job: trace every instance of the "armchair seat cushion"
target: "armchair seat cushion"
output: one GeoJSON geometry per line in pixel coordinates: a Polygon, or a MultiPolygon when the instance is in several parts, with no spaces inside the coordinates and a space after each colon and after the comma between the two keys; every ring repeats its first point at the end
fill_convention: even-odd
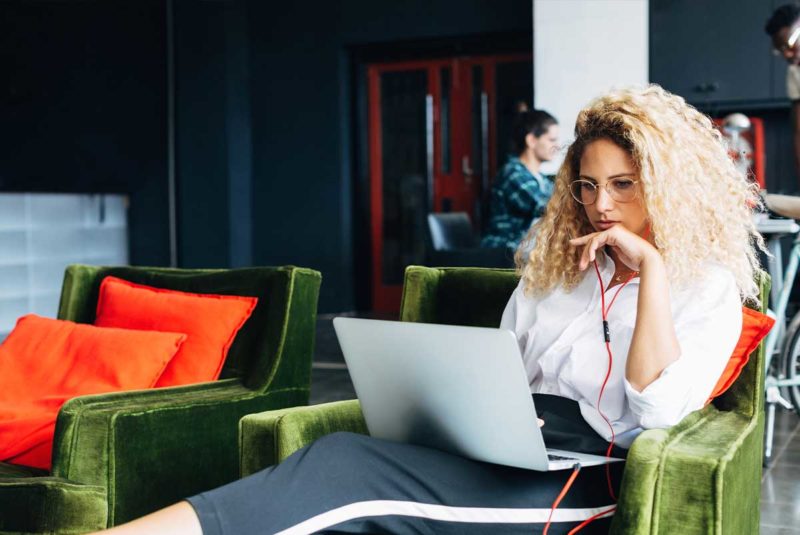
{"type": "Polygon", "coordinates": [[[48,475],[46,470],[20,465],[0,462],[0,479],[21,478],[26,478],[40,476],[44,476],[48,475]]]}

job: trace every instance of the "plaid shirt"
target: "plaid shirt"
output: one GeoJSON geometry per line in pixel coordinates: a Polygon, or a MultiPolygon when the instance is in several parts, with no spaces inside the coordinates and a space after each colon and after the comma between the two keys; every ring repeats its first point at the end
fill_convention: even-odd
{"type": "Polygon", "coordinates": [[[543,214],[545,207],[553,192],[553,181],[541,174],[533,175],[517,157],[510,157],[497,176],[492,187],[489,222],[486,233],[481,242],[482,247],[505,247],[511,249],[516,249],[535,218],[539,217],[543,214]]]}

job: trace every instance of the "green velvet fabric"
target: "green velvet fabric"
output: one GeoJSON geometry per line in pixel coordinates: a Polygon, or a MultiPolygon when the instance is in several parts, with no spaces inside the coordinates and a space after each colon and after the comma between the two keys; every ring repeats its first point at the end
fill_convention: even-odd
{"type": "Polygon", "coordinates": [[[81,484],[58,478],[46,477],[8,477],[4,474],[0,476],[0,533],[7,534],[26,533],[44,533],[77,534],[106,527],[108,514],[105,489],[98,486],[81,484]]]}
{"type": "Polygon", "coordinates": [[[107,275],[158,287],[194,292],[258,296],[260,301],[231,346],[220,381],[179,387],[79,397],[66,402],[59,413],[56,428],[51,475],[45,476],[25,468],[0,464],[0,533],[78,533],[118,524],[238,478],[238,421],[248,413],[308,404],[317,301],[321,278],[318,272],[297,267],[253,268],[230,270],[185,270],[158,268],[71,266],[66,271],[58,317],[83,322],[93,322],[100,280],[107,275]]]}
{"type": "MultiPolygon", "coordinates": [[[[673,428],[644,431],[634,442],[627,461],[618,503],[611,530],[614,534],[711,534],[718,535],[758,533],[763,430],[763,342],[730,390],[706,407],[689,415],[673,428]]],[[[402,321],[498,326],[503,309],[518,280],[513,271],[470,268],[439,268],[409,267],[406,272],[401,313],[402,321]]],[[[293,408],[247,416],[240,423],[241,474],[247,475],[284,459],[293,452],[323,435],[341,430],[367,433],[357,400],[308,407],[293,408]]],[[[769,289],[768,275],[759,273],[762,302],[766,303],[769,289]]]]}
{"type": "Polygon", "coordinates": [[[267,466],[276,464],[290,455],[295,451],[323,436],[334,432],[345,431],[368,434],[366,426],[357,399],[312,406],[284,409],[245,416],[240,423],[240,468],[242,477],[249,475],[267,466]]]}
{"type": "Polygon", "coordinates": [[[503,310],[519,280],[514,271],[509,269],[471,268],[428,268],[411,266],[406,269],[400,317],[402,321],[488,327],[498,327],[503,310]]]}

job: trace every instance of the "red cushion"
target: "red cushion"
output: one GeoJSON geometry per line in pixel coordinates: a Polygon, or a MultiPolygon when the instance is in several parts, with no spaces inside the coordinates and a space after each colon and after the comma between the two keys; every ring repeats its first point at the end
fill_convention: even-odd
{"type": "Polygon", "coordinates": [[[708,401],[722,394],[734,383],[749,360],[749,356],[757,347],[760,342],[769,332],[775,322],[773,318],[743,306],[742,311],[743,324],[741,334],[733,353],[727,364],[708,401]]]}
{"type": "Polygon", "coordinates": [[[99,326],[187,333],[187,339],[156,384],[157,387],[181,385],[216,380],[219,376],[230,346],[239,330],[250,316],[257,302],[257,298],[251,297],[190,293],[141,285],[109,276],[101,282],[95,325],[99,326]]]}
{"type": "Polygon", "coordinates": [[[0,346],[0,460],[49,469],[56,416],[64,402],[78,396],[152,387],[186,338],[184,334],[100,328],[88,325],[27,315],[19,319],[14,329],[0,346]]]}

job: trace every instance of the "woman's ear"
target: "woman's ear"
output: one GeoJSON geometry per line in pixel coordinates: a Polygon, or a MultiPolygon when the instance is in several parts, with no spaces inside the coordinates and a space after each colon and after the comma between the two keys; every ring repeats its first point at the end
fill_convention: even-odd
{"type": "Polygon", "coordinates": [[[528,133],[525,138],[526,146],[529,149],[534,149],[538,141],[538,138],[532,133],[528,133]]]}

